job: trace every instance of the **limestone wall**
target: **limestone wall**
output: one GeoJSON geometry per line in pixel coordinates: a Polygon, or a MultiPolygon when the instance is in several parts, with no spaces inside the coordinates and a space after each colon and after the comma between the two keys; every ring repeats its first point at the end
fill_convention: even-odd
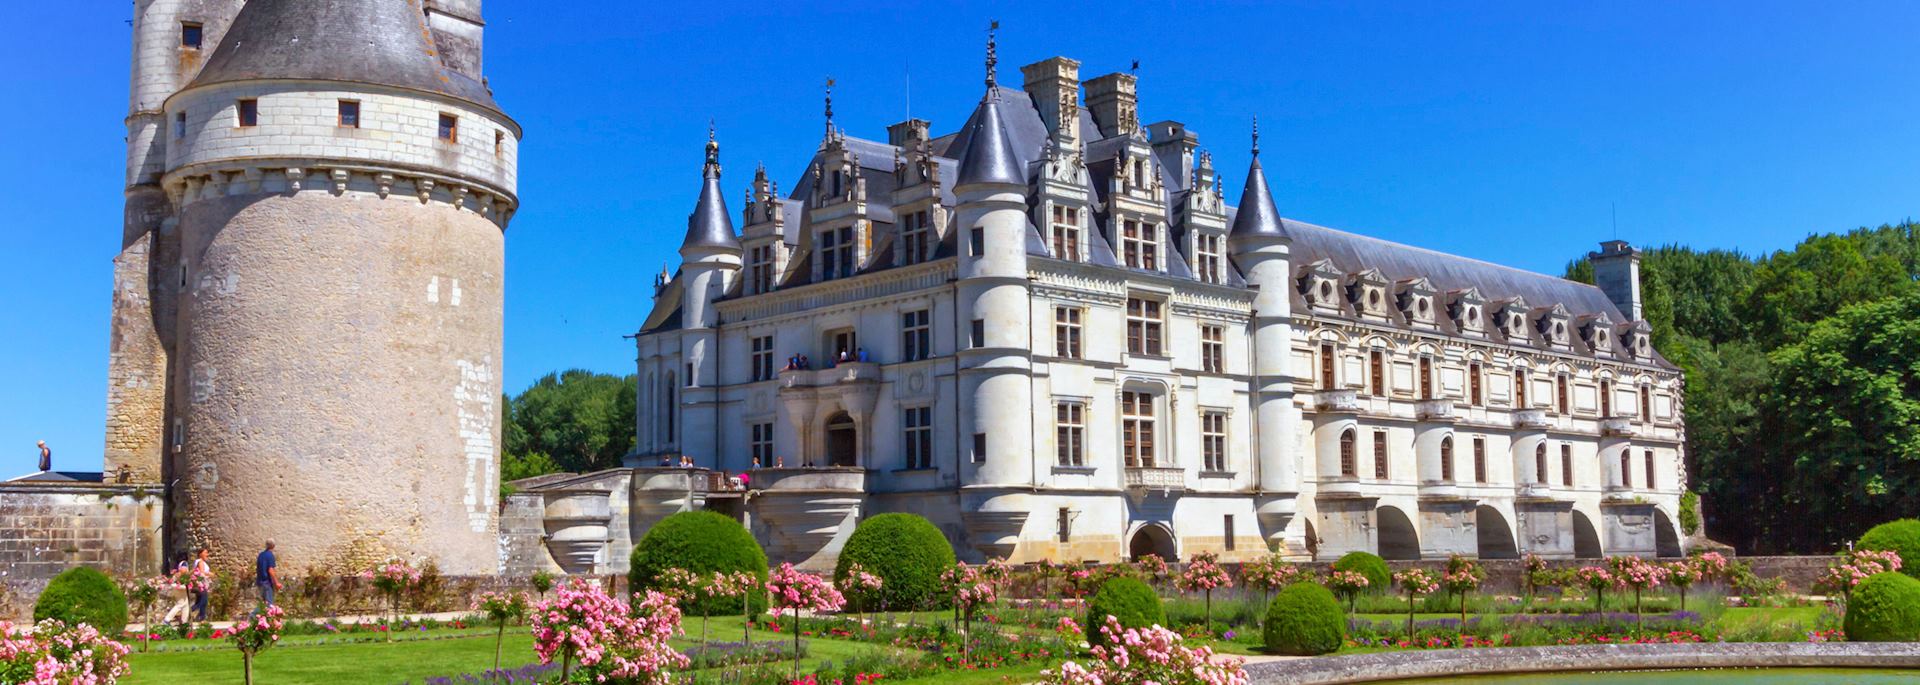
{"type": "Polygon", "coordinates": [[[157,486],[17,482],[0,484],[0,618],[21,618],[31,614],[31,604],[50,579],[70,567],[84,565],[97,567],[116,577],[155,574],[162,566],[160,534],[166,503],[157,486]]]}

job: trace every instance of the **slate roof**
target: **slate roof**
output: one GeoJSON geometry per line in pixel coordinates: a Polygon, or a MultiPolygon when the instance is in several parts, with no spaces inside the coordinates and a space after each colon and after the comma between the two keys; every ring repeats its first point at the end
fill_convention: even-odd
{"type": "Polygon", "coordinates": [[[707,148],[707,160],[703,168],[703,185],[694,210],[689,216],[687,231],[682,244],[682,249],[718,249],[739,252],[741,247],[735,232],[720,184],[721,169],[718,160],[718,145],[710,139],[707,148]]]}
{"type": "Polygon", "coordinates": [[[379,84],[450,96],[499,113],[499,108],[482,82],[444,67],[430,38],[419,0],[251,0],[245,3],[216,49],[188,88],[227,82],[262,79],[294,79],[379,84]]]}

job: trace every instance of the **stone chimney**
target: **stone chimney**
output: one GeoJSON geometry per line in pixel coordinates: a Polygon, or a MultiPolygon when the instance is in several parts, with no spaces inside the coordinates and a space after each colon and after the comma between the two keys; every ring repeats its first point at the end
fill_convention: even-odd
{"type": "Polygon", "coordinates": [[[425,0],[425,11],[428,28],[441,61],[447,68],[465,75],[477,81],[482,80],[482,39],[484,24],[481,13],[482,0],[425,0]]]}
{"type": "Polygon", "coordinates": [[[1116,72],[1099,77],[1087,82],[1087,106],[1103,137],[1112,137],[1123,134],[1130,135],[1138,129],[1136,77],[1131,74],[1116,72]]]}
{"type": "Polygon", "coordinates": [[[888,144],[910,151],[915,149],[915,145],[921,141],[928,140],[930,125],[929,121],[915,118],[910,119],[888,126],[888,144]]]}
{"type": "Polygon", "coordinates": [[[1588,254],[1593,269],[1595,283],[1632,322],[1644,319],[1639,266],[1641,254],[1624,240],[1610,240],[1601,243],[1601,251],[1588,254]]]}
{"type": "Polygon", "coordinates": [[[1198,137],[1178,121],[1163,121],[1148,126],[1149,138],[1153,153],[1161,165],[1175,180],[1176,189],[1185,189],[1191,186],[1194,163],[1194,152],[1198,145],[1198,137]]]}
{"type": "Polygon", "coordinates": [[[1056,56],[1022,67],[1024,87],[1046,126],[1055,149],[1076,149],[1080,142],[1079,132],[1080,84],[1078,73],[1080,62],[1061,56],[1056,56]]]}

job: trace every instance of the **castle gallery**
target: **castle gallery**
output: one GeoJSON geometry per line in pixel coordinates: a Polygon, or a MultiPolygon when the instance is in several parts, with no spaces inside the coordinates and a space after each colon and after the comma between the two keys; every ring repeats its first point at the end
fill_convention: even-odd
{"type": "MultiPolygon", "coordinates": [[[[123,247],[116,256],[105,473],[45,472],[0,484],[0,563],[7,586],[29,586],[76,562],[142,574],[199,545],[237,569],[270,537],[293,570],[355,570],[398,556],[457,575],[624,571],[631,546],[661,516],[692,509],[718,510],[745,522],[776,560],[824,568],[862,517],[899,510],[931,518],[967,559],[1115,561],[1144,554],[1325,559],[1362,549],[1393,559],[1678,555],[1684,546],[1675,521],[1684,483],[1680,373],[1652,349],[1641,311],[1637,252],[1616,240],[1591,255],[1597,287],[1285,219],[1254,155],[1234,204],[1196,132],[1174,119],[1143,125],[1133,74],[1109,73],[1082,82],[1079,62],[1058,56],[1021,67],[1019,87],[997,81],[993,45],[977,106],[954,128],[909,118],[870,141],[827,124],[812,159],[787,188],[759,168],[729,208],[718,143],[709,138],[675,271],[662,274],[637,337],[637,445],[623,468],[499,483],[504,233],[515,211],[519,127],[494,100],[481,71],[481,0],[135,0],[123,247]]],[[[681,235],[677,222],[649,221],[664,236],[681,235]]]]}

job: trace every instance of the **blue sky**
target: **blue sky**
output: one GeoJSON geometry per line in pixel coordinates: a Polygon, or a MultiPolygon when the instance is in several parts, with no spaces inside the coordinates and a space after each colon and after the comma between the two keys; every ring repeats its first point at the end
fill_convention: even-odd
{"type": "MultiPolygon", "coordinates": [[[[506,388],[515,392],[548,371],[573,367],[624,373],[631,365],[630,334],[648,309],[651,278],[672,256],[695,196],[708,118],[717,121],[732,208],[757,161],[790,186],[821,136],[821,82],[836,78],[836,121],[854,135],[883,139],[886,126],[911,111],[945,133],[962,122],[981,92],[983,29],[999,18],[1003,81],[1018,81],[1018,66],[1060,53],[1081,60],[1084,79],[1140,63],[1142,121],[1181,120],[1200,135],[1232,190],[1243,182],[1249,117],[1261,117],[1263,160],[1282,212],[1294,218],[1555,274],[1569,260],[1616,234],[1637,244],[1681,243],[1764,252],[1789,246],[1806,234],[1902,220],[1919,206],[1920,66],[1909,48],[1920,4],[1740,2],[1634,3],[1097,3],[919,4],[703,3],[487,1],[487,69],[499,102],[524,125],[519,212],[507,234],[506,388]]],[[[120,233],[130,14],[128,2],[0,3],[0,15],[17,39],[0,42],[3,150],[0,154],[0,395],[0,478],[32,470],[35,439],[49,440],[63,468],[97,468],[102,444],[111,259],[120,233]]]]}

